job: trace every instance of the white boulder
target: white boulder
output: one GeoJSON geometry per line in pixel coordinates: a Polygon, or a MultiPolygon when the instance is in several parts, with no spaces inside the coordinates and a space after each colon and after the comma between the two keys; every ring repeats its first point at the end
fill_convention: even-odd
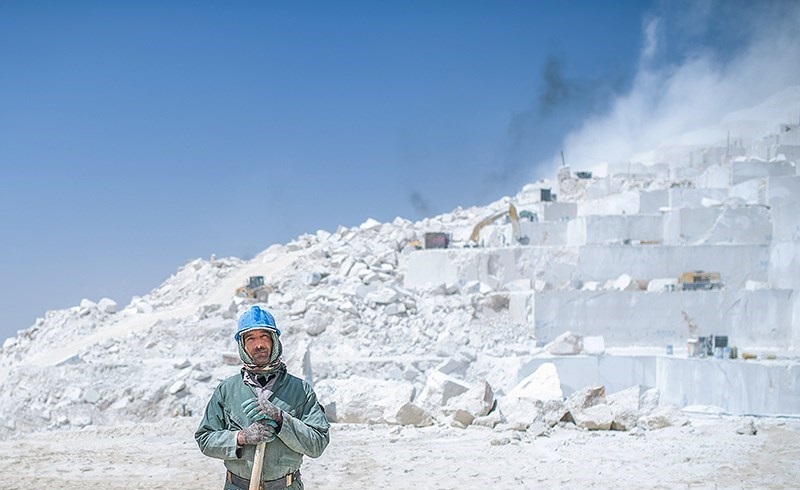
{"type": "Polygon", "coordinates": [[[639,406],[641,389],[638,385],[633,387],[619,391],[607,396],[607,400],[614,414],[614,419],[610,429],[625,431],[630,430],[635,427],[640,416],[639,406]]]}
{"type": "Polygon", "coordinates": [[[678,421],[677,415],[678,411],[674,406],[668,405],[658,407],[648,414],[641,416],[637,423],[638,426],[646,430],[655,430],[675,425],[682,425],[678,421]]]}
{"type": "MultiPolygon", "coordinates": [[[[537,400],[526,398],[521,398],[505,396],[498,404],[499,409],[502,414],[505,421],[512,430],[526,431],[534,422],[544,419],[544,404],[541,400],[537,400]]],[[[560,419],[563,413],[557,418],[560,419]]]]}
{"type": "Polygon", "coordinates": [[[447,401],[443,410],[443,414],[452,416],[459,426],[465,427],[471,424],[475,418],[488,415],[494,406],[495,401],[494,397],[494,393],[490,385],[485,381],[481,381],[467,391],[451,398],[447,401]]]}
{"type": "Polygon", "coordinates": [[[105,297],[98,302],[98,307],[101,312],[108,314],[112,314],[116,312],[118,305],[115,301],[109,298],[105,297]]]}
{"type": "Polygon", "coordinates": [[[398,415],[408,416],[409,407],[405,406],[411,401],[414,389],[412,384],[402,381],[394,381],[382,380],[357,376],[353,376],[347,379],[327,379],[320,381],[314,387],[320,401],[326,408],[326,413],[330,412],[333,421],[343,423],[356,423],[371,424],[398,423],[398,415]]]}
{"type": "Polygon", "coordinates": [[[604,337],[600,335],[595,336],[583,336],[583,351],[585,354],[596,355],[600,355],[605,353],[605,346],[604,337]]]}
{"type": "Polygon", "coordinates": [[[389,288],[382,288],[371,292],[366,295],[365,299],[367,303],[376,304],[390,304],[398,301],[401,297],[400,293],[393,289],[389,288]]]}
{"type": "Polygon", "coordinates": [[[409,402],[402,405],[397,411],[394,418],[396,423],[400,425],[422,427],[433,425],[433,419],[425,410],[414,404],[409,402]]]}
{"type": "Polygon", "coordinates": [[[563,396],[563,393],[555,364],[549,362],[543,364],[508,392],[508,397],[522,398],[545,401],[554,399],[561,400],[563,396]]]}
{"type": "Polygon", "coordinates": [[[426,384],[415,401],[417,405],[434,415],[442,410],[450,399],[466,392],[472,387],[470,385],[451,376],[437,371],[432,371],[427,378],[426,384]]]}
{"type": "Polygon", "coordinates": [[[611,407],[606,404],[597,404],[572,413],[576,426],[589,430],[610,430],[614,419],[614,414],[611,407]]]}
{"type": "Polygon", "coordinates": [[[595,405],[607,403],[605,392],[605,387],[602,385],[594,385],[585,387],[576,391],[568,397],[565,403],[570,412],[574,414],[595,405]]]}
{"type": "Polygon", "coordinates": [[[582,336],[568,331],[566,331],[544,347],[546,351],[554,355],[572,355],[579,354],[582,349],[582,336]]]}

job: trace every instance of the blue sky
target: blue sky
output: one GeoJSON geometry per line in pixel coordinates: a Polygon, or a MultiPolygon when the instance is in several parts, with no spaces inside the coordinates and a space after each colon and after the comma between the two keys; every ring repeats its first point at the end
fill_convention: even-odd
{"type": "Polygon", "coordinates": [[[667,66],[692,55],[698,45],[723,60],[749,39],[746,32],[723,29],[747,13],[746,2],[665,2],[627,1],[221,2],[201,1],[73,2],[9,1],[0,3],[0,269],[0,340],[30,325],[47,311],[109,296],[124,307],[133,295],[144,295],[190,259],[212,255],[249,258],[274,243],[284,243],[305,232],[356,225],[371,217],[385,222],[399,216],[415,220],[463,206],[486,204],[550,172],[548,163],[565,137],[590,115],[606,112],[615,98],[629,90],[639,71],[647,21],[663,18],[661,36],[671,41],[650,62],[667,66]],[[681,22],[682,15],[697,10],[708,23],[692,29],[681,22]]]}

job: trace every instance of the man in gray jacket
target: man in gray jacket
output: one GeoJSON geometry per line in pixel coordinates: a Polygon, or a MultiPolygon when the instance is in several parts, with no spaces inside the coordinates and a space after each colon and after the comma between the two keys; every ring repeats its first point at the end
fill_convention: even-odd
{"type": "Polygon", "coordinates": [[[253,466],[256,444],[266,442],[266,453],[261,474],[260,488],[264,490],[283,489],[304,489],[299,470],[304,455],[315,458],[320,456],[329,443],[329,424],[312,388],[308,383],[288,373],[285,365],[281,360],[282,346],[274,317],[266,310],[254,305],[239,317],[235,338],[243,365],[241,372],[226,379],[217,386],[206,408],[204,416],[195,434],[195,438],[203,454],[223,460],[227,469],[225,490],[248,490],[253,466]]]}

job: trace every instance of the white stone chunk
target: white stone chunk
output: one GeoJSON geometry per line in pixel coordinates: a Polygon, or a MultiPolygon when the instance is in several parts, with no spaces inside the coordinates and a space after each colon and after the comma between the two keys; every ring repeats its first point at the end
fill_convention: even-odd
{"type": "Polygon", "coordinates": [[[600,289],[600,285],[598,281],[586,281],[583,285],[581,289],[581,290],[586,291],[597,291],[600,289]]]}
{"type": "Polygon", "coordinates": [[[373,230],[377,229],[381,227],[381,223],[378,221],[372,218],[368,218],[367,220],[362,223],[359,227],[360,230],[373,230]]]}
{"type": "Polygon", "coordinates": [[[748,418],[741,424],[736,428],[736,433],[742,435],[757,435],[757,429],[754,422],[752,418],[748,418]]]}
{"type": "Polygon", "coordinates": [[[622,390],[607,396],[607,400],[614,414],[614,418],[610,429],[626,431],[635,427],[640,416],[639,408],[640,394],[641,389],[638,385],[624,390],[622,390]]]}
{"type": "Polygon", "coordinates": [[[94,308],[98,305],[92,301],[88,299],[85,298],[81,300],[80,304],[80,308],[83,309],[90,309],[94,308]]]}
{"type": "Polygon", "coordinates": [[[653,292],[658,293],[676,291],[678,288],[678,278],[656,278],[649,281],[647,287],[647,292],[653,292]]]}
{"type": "Polygon", "coordinates": [[[136,304],[136,312],[144,314],[148,314],[153,312],[153,307],[148,303],[144,301],[141,301],[136,304]]]}
{"type": "Polygon", "coordinates": [[[563,396],[560,380],[554,363],[547,362],[538,367],[535,371],[510,390],[507,396],[511,398],[522,398],[545,401],[554,399],[561,400],[563,396]]]}
{"type": "Polygon", "coordinates": [[[744,285],[744,289],[748,291],[752,291],[769,289],[769,286],[767,282],[761,281],[747,280],[744,285]]]}
{"type": "Polygon", "coordinates": [[[613,284],[613,289],[620,291],[629,291],[638,290],[638,284],[634,281],[632,277],[626,274],[623,274],[616,279],[613,284]]]}
{"type": "Polygon", "coordinates": [[[480,292],[481,286],[481,282],[476,280],[472,280],[465,283],[461,288],[461,294],[475,294],[480,292]]]}
{"type": "Polygon", "coordinates": [[[648,414],[641,417],[638,421],[637,425],[646,430],[656,430],[675,425],[680,425],[676,423],[677,410],[674,406],[668,405],[658,407],[648,414]]]}
{"type": "Polygon", "coordinates": [[[545,346],[544,349],[548,352],[554,355],[570,355],[579,354],[582,349],[582,336],[568,331],[560,335],[554,340],[545,346]]]}
{"type": "Polygon", "coordinates": [[[383,252],[378,257],[383,264],[391,266],[394,269],[398,264],[398,260],[396,251],[390,249],[383,252]]]}
{"type": "Polygon", "coordinates": [[[455,374],[464,375],[469,366],[469,361],[464,358],[460,358],[450,357],[436,366],[436,370],[449,375],[455,374]]]}
{"type": "Polygon", "coordinates": [[[367,295],[377,290],[377,286],[374,284],[370,285],[360,284],[356,287],[355,292],[356,296],[366,301],[367,295]]]}
{"type": "Polygon", "coordinates": [[[573,412],[572,415],[576,425],[581,428],[589,430],[609,430],[614,419],[614,415],[610,406],[606,404],[597,404],[576,412],[573,412]]]}
{"type": "Polygon", "coordinates": [[[393,381],[381,380],[357,376],[353,376],[348,379],[327,379],[319,381],[315,386],[315,390],[323,406],[335,408],[335,421],[341,423],[360,423],[369,424],[398,423],[398,414],[406,417],[408,408],[403,409],[405,405],[412,401],[413,385],[403,381],[393,381]]]}
{"type": "Polygon", "coordinates": [[[425,427],[433,425],[433,420],[431,416],[421,408],[414,404],[409,402],[404,404],[400,407],[395,415],[395,422],[400,425],[420,427],[425,427]]]}
{"type": "Polygon", "coordinates": [[[364,284],[371,284],[379,281],[381,276],[377,273],[369,270],[365,270],[362,276],[361,274],[361,279],[364,284]]]}
{"type": "Polygon", "coordinates": [[[182,380],[180,380],[175,382],[169,387],[168,392],[173,395],[174,395],[182,391],[186,388],[186,383],[182,380]]]}
{"type": "Polygon", "coordinates": [[[600,335],[595,336],[583,336],[583,352],[587,354],[594,355],[602,355],[605,351],[605,346],[604,337],[600,335]]]}
{"type": "Polygon", "coordinates": [[[499,409],[503,416],[505,422],[513,430],[526,431],[536,420],[543,420],[543,402],[540,400],[507,396],[502,398],[498,404],[499,409]]]}
{"type": "Polygon", "coordinates": [[[420,407],[431,413],[434,413],[441,410],[450,399],[468,391],[471,386],[464,382],[440,372],[436,371],[432,371],[427,378],[425,386],[415,401],[420,407]]]}
{"type": "Polygon", "coordinates": [[[570,412],[574,414],[595,405],[603,404],[607,404],[605,393],[605,389],[603,385],[595,385],[585,387],[576,391],[568,397],[565,403],[570,412]]]}
{"type": "Polygon", "coordinates": [[[360,261],[353,264],[349,271],[347,275],[349,277],[360,277],[368,272],[368,268],[366,264],[360,261]]]}
{"type": "Polygon", "coordinates": [[[304,321],[305,330],[308,335],[316,337],[322,334],[327,329],[330,320],[327,316],[315,311],[314,314],[305,314],[304,321]]]}
{"type": "Polygon", "coordinates": [[[490,385],[485,381],[481,381],[464,393],[450,398],[445,405],[443,412],[447,415],[454,415],[460,411],[459,419],[460,425],[466,426],[470,425],[475,418],[488,415],[495,403],[494,393],[490,385]]]}
{"type": "Polygon", "coordinates": [[[184,361],[178,361],[173,363],[173,368],[178,369],[184,369],[191,366],[193,364],[187,359],[182,360],[184,361]]]}
{"type": "Polygon", "coordinates": [[[351,269],[355,263],[353,257],[347,256],[343,261],[339,269],[339,276],[345,277],[349,275],[351,269]]]}
{"type": "Polygon", "coordinates": [[[660,394],[658,388],[652,388],[645,391],[641,394],[639,402],[639,407],[640,411],[644,416],[652,412],[658,407],[660,394]]]}
{"type": "Polygon", "coordinates": [[[337,306],[338,310],[349,313],[354,315],[358,315],[358,311],[352,302],[348,301],[344,301],[337,306]]]}
{"type": "Polygon", "coordinates": [[[407,310],[405,304],[401,303],[394,303],[387,306],[385,310],[386,315],[394,316],[404,314],[407,310]]]}
{"type": "Polygon", "coordinates": [[[84,391],[83,396],[83,401],[87,403],[94,404],[98,402],[102,398],[99,392],[93,388],[89,387],[84,391]]]}
{"type": "Polygon", "coordinates": [[[117,310],[118,304],[113,300],[109,298],[105,297],[98,302],[98,307],[101,312],[108,314],[114,314],[117,310]]]}
{"type": "Polygon", "coordinates": [[[81,399],[81,391],[79,387],[73,386],[69,386],[65,388],[65,389],[62,395],[63,399],[73,403],[78,403],[81,399]]]}
{"type": "Polygon", "coordinates": [[[551,400],[544,402],[542,413],[544,421],[549,427],[553,427],[561,421],[569,412],[564,402],[560,400],[551,400]]]}
{"type": "Polygon", "coordinates": [[[305,284],[311,286],[315,286],[319,284],[323,276],[318,272],[314,271],[315,272],[310,272],[305,276],[304,280],[305,284]]]}
{"type": "Polygon", "coordinates": [[[399,300],[401,296],[396,290],[389,288],[384,288],[371,292],[366,295],[365,299],[368,303],[379,304],[388,304],[393,303],[399,300]]]}

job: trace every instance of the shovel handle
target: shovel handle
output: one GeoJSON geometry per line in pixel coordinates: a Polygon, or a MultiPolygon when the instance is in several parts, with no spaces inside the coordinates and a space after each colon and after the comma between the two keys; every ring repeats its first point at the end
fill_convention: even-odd
{"type": "Polygon", "coordinates": [[[266,451],[266,442],[261,442],[257,444],[254,457],[253,466],[250,481],[249,490],[259,490],[260,486],[262,470],[266,451]]]}

